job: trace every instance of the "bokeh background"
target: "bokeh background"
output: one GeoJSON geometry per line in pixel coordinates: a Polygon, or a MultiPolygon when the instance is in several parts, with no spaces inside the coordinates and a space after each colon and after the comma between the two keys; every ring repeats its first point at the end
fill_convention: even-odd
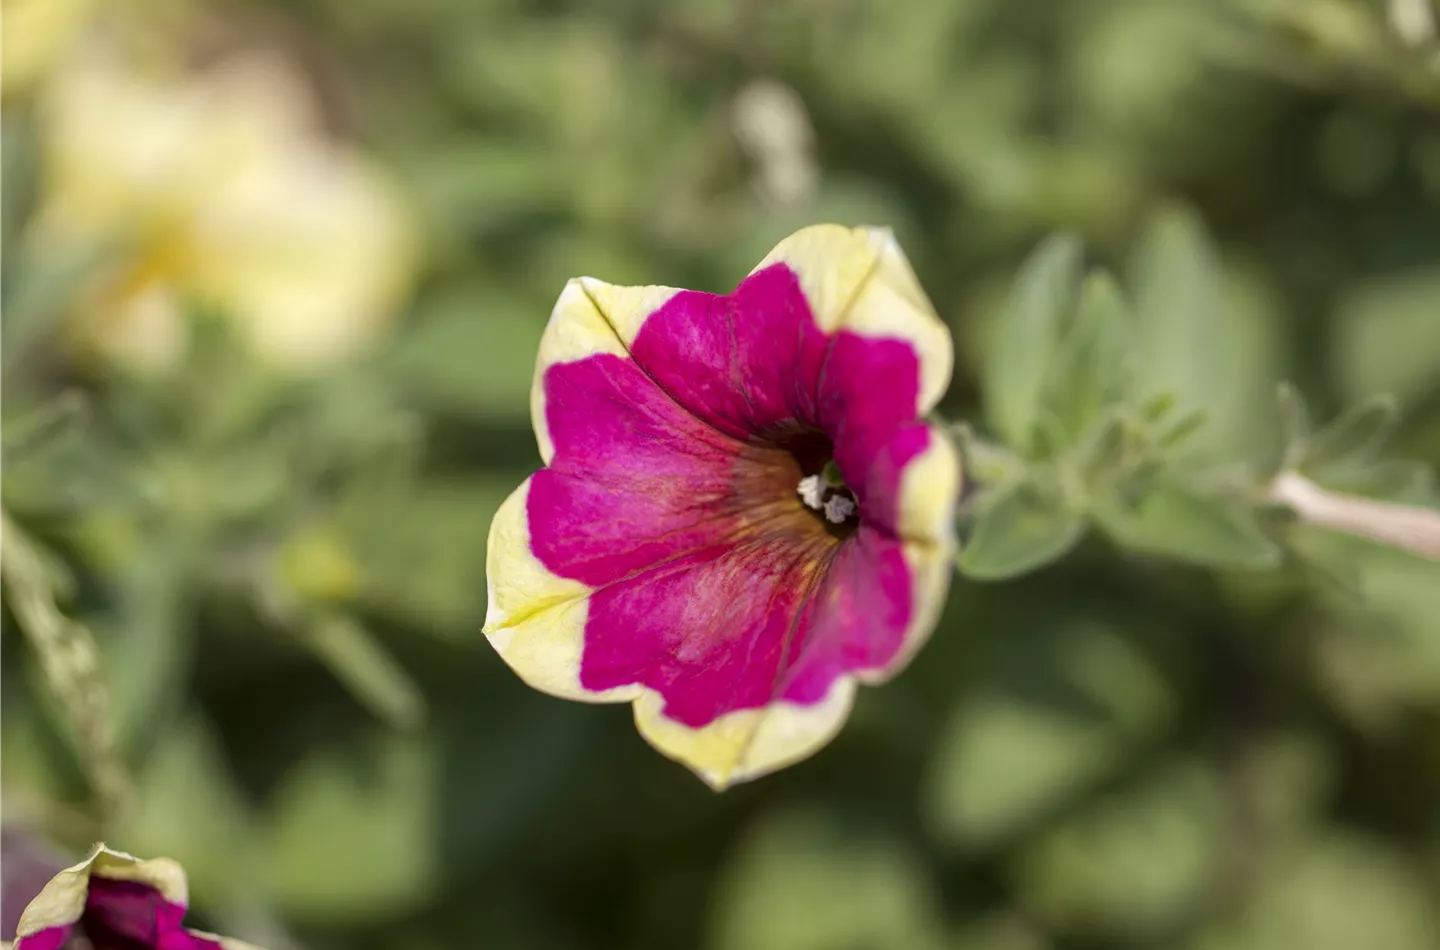
{"type": "Polygon", "coordinates": [[[625,708],[572,705],[526,690],[483,642],[485,532],[497,503],[539,463],[526,412],[533,350],[566,277],[728,290],[783,234],[817,220],[891,225],[957,339],[958,371],[945,414],[975,420],[988,340],[1018,262],[1049,231],[1078,231],[1096,260],[1122,267],[1155,208],[1174,201],[1195,207],[1221,250],[1232,361],[1213,381],[1236,395],[1220,431],[1238,458],[1265,442],[1274,382],[1293,378],[1321,418],[1379,390],[1403,399],[1402,455],[1440,463],[1440,47],[1427,0],[782,0],[311,0],[256,2],[5,0],[3,8],[4,620],[0,751],[8,921],[17,913],[10,872],[38,845],[75,850],[100,837],[137,854],[174,856],[188,868],[199,924],[282,948],[701,948],[705,950],[1356,950],[1429,950],[1440,945],[1440,572],[1417,561],[1365,550],[1347,579],[1293,567],[1261,575],[1180,567],[1090,542],[1058,565],[1011,584],[958,582],[935,639],[896,683],[862,693],[853,721],[830,748],[784,773],[717,795],[639,740],[625,708]]]}

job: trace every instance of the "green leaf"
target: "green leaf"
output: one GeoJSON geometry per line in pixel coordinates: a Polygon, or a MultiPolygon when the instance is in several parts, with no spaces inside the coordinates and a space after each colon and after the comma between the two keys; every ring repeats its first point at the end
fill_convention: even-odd
{"type": "Polygon", "coordinates": [[[1352,464],[1368,460],[1391,435],[1398,423],[1400,410],[1396,398],[1388,395],[1375,395],[1346,411],[1332,423],[1324,427],[1307,441],[1301,468],[1308,473],[1322,472],[1328,466],[1352,464]]]}
{"type": "MultiPolygon", "coordinates": [[[[5,114],[0,122],[3,132],[0,136],[0,240],[4,246],[13,248],[17,237],[32,214],[38,193],[37,174],[39,165],[38,132],[33,116],[21,103],[7,103],[5,114]]],[[[4,275],[7,282],[10,276],[8,272],[4,275]]]]}
{"type": "Polygon", "coordinates": [[[372,634],[352,618],[343,614],[327,612],[316,617],[303,634],[304,642],[351,692],[355,698],[380,719],[398,728],[413,729],[423,721],[425,714],[424,696],[407,672],[389,654],[372,634]]]}
{"type": "Polygon", "coordinates": [[[1310,438],[1311,428],[1309,412],[1302,395],[1290,382],[1283,382],[1277,386],[1276,400],[1280,424],[1274,445],[1262,468],[1262,473],[1270,478],[1282,471],[1294,469],[1303,459],[1307,442],[1310,438]]]}
{"type": "Polygon", "coordinates": [[[38,662],[41,681],[60,719],[102,811],[113,811],[124,805],[133,788],[117,749],[110,710],[110,690],[100,650],[90,629],[63,613],[56,600],[66,579],[63,567],[0,510],[5,548],[1,576],[6,604],[29,641],[38,662]]]}
{"type": "Polygon", "coordinates": [[[1137,317],[1136,364],[1141,394],[1173,394],[1176,407],[1185,411],[1210,410],[1212,390],[1223,385],[1226,373],[1220,315],[1221,287],[1213,251],[1197,216],[1186,210],[1171,206],[1157,214],[1139,243],[1131,274],[1137,317]]]}
{"type": "Polygon", "coordinates": [[[1328,489],[1346,493],[1423,505],[1436,505],[1440,500],[1436,494],[1436,480],[1434,470],[1424,462],[1404,459],[1384,459],[1367,464],[1349,467],[1334,467],[1316,477],[1328,489]]]}
{"type": "Polygon", "coordinates": [[[1348,400],[1357,400],[1379,392],[1392,392],[1407,403],[1433,392],[1440,374],[1440,269],[1433,266],[1366,281],[1350,290],[1336,305],[1331,359],[1341,390],[1348,400]]]}
{"type": "Polygon", "coordinates": [[[1092,512],[1100,525],[1120,545],[1145,553],[1174,557],[1209,567],[1262,569],[1279,565],[1282,550],[1262,531],[1254,515],[1239,502],[1203,493],[1172,475],[1163,474],[1152,481],[1134,506],[1114,500],[1097,504],[1092,512]]]}
{"type": "Polygon", "coordinates": [[[1017,277],[1010,305],[998,332],[992,363],[985,375],[985,402],[987,414],[995,430],[1014,448],[1024,454],[1031,452],[1047,379],[1052,370],[1065,324],[1074,307],[1082,267],[1082,244],[1074,235],[1062,234],[1047,239],[1031,254],[1017,277]]]}
{"type": "Polygon", "coordinates": [[[973,530],[959,558],[959,568],[965,575],[978,580],[1003,580],[1035,570],[1058,559],[1071,549],[1085,533],[1086,521],[1082,515],[1065,507],[1058,501],[1043,497],[1033,483],[1025,482],[1000,491],[997,496],[980,507],[973,530]]]}
{"type": "Polygon", "coordinates": [[[977,921],[972,919],[966,923],[958,935],[954,950],[1051,950],[1053,945],[1039,926],[1016,911],[1008,910],[977,921]]]}
{"type": "Polygon", "coordinates": [[[402,384],[429,409],[458,413],[485,422],[522,423],[528,420],[529,397],[537,348],[549,311],[548,303],[499,292],[476,281],[450,290],[422,308],[417,325],[393,354],[394,368],[402,384]]]}
{"type": "Polygon", "coordinates": [[[1026,474],[1025,461],[1004,446],[981,437],[967,423],[959,423],[952,427],[963,461],[966,484],[981,485],[988,489],[998,489],[1010,486],[1022,480],[1026,474]]]}
{"type": "Polygon", "coordinates": [[[1358,835],[1333,833],[1284,854],[1260,883],[1253,888],[1238,920],[1221,923],[1196,944],[1197,950],[1268,950],[1272,948],[1305,948],[1309,950],[1352,950],[1361,946],[1393,950],[1433,950],[1440,935],[1440,918],[1430,886],[1406,858],[1381,840],[1358,835]]]}
{"type": "Polygon", "coordinates": [[[983,669],[980,690],[957,705],[940,742],[925,787],[926,820],[933,834],[945,844],[962,848],[987,847],[1023,831],[1112,772],[1168,722],[1175,704],[1170,687],[1155,660],[1139,647],[1132,632],[1109,620],[1082,617],[1033,629],[1017,630],[1005,641],[999,669],[983,669]]]}
{"type": "Polygon", "coordinates": [[[115,256],[118,249],[112,243],[96,240],[69,245],[62,249],[40,250],[32,244],[23,244],[8,253],[14,256],[13,270],[7,269],[7,274],[13,273],[0,296],[6,318],[0,324],[0,334],[3,338],[4,366],[8,371],[18,373],[26,356],[32,354],[31,345],[46,334],[58,329],[67,311],[74,303],[77,289],[86,286],[115,256]]]}
{"type": "Polygon", "coordinates": [[[90,407],[85,394],[77,390],[66,390],[20,418],[5,424],[2,444],[6,465],[12,467],[27,460],[32,453],[44,452],[58,440],[72,434],[76,426],[83,422],[90,407]]]}
{"type": "Polygon", "coordinates": [[[1139,784],[1121,789],[1087,807],[1019,853],[1015,868],[1022,902],[1041,919],[1058,928],[1115,946],[1120,939],[1157,936],[1180,922],[1212,887],[1224,859],[1225,812],[1223,792],[1214,775],[1196,764],[1180,760],[1149,770],[1139,784]]]}
{"type": "Polygon", "coordinates": [[[212,726],[195,712],[171,721],[163,730],[138,775],[135,807],[127,811],[115,829],[116,840],[135,853],[168,856],[184,866],[191,887],[208,902],[244,902],[254,898],[256,863],[250,813],[224,757],[222,748],[212,726]]]}
{"type": "Polygon", "coordinates": [[[1397,726],[1412,709],[1440,710],[1440,637],[1436,636],[1435,618],[1440,615],[1440,564],[1361,539],[1308,526],[1298,526],[1289,531],[1291,545],[1309,562],[1349,573],[1354,581],[1349,589],[1321,582],[1315,592],[1335,621],[1317,629],[1313,660],[1325,695],[1342,714],[1368,730],[1397,726]]]}
{"type": "Polygon", "coordinates": [[[1098,272],[1087,276],[1082,284],[1078,309],[1056,356],[1056,365],[1047,382],[1044,404],[1060,421],[1067,445],[1073,445],[1102,417],[1107,409],[1123,399],[1129,385],[1128,351],[1132,341],[1133,322],[1119,286],[1108,273],[1098,272]]]}
{"type": "Polygon", "coordinates": [[[854,835],[847,823],[822,812],[781,812],[763,818],[744,836],[716,894],[713,946],[720,950],[829,950],[840,947],[891,947],[912,950],[938,950],[945,945],[938,896],[919,856],[901,842],[888,837],[854,835]]]}
{"type": "Polygon", "coordinates": [[[506,470],[496,467],[477,477],[424,480],[382,506],[347,503],[340,513],[340,529],[355,551],[365,580],[358,594],[365,608],[433,635],[452,640],[469,640],[483,622],[486,608],[484,577],[488,526],[499,506],[529,474],[523,469],[506,470]]]}
{"type": "Polygon", "coordinates": [[[348,745],[329,744],[288,772],[274,795],[271,811],[260,836],[263,878],[277,907],[301,919],[362,922],[380,920],[413,909],[435,894],[439,883],[439,763],[430,744],[399,736],[348,745]]]}

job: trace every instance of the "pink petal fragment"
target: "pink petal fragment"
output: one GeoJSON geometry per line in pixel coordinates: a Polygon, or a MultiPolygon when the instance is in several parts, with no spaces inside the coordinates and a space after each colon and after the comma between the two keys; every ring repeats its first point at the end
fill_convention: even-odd
{"type": "Polygon", "coordinates": [[[734,531],[734,510],[725,503],[733,486],[732,470],[742,447],[684,411],[631,361],[606,354],[548,368],[545,378],[547,419],[557,451],[551,466],[535,474],[527,504],[535,555],[554,573],[595,587],[610,583],[673,557],[718,541],[734,531]]]}
{"type": "Polygon", "coordinates": [[[833,559],[785,538],[766,538],[687,556],[607,587],[591,597],[581,684],[596,691],[639,682],[666,698],[665,715],[692,728],[705,725],[731,711],[764,707],[777,699],[808,705],[821,701],[836,678],[858,669],[881,668],[898,652],[910,619],[910,578],[898,542],[864,529],[851,542],[834,549],[833,559]]]}

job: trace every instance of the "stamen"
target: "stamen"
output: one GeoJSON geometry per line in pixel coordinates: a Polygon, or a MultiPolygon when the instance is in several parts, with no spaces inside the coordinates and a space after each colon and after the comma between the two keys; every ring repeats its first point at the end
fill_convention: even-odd
{"type": "Polygon", "coordinates": [[[806,506],[817,511],[822,510],[824,506],[823,500],[824,488],[819,475],[810,475],[800,480],[797,491],[806,506]]]}
{"type": "Polygon", "coordinates": [[[857,512],[857,506],[855,501],[847,496],[839,494],[832,494],[824,502],[824,512],[826,519],[832,523],[841,524],[845,522],[857,512]]]}

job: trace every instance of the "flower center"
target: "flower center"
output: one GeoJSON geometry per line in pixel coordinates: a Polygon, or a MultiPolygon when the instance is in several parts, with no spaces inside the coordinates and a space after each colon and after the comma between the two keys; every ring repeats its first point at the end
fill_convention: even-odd
{"type": "Polygon", "coordinates": [[[835,464],[831,460],[820,473],[805,476],[798,482],[797,493],[808,508],[823,513],[827,522],[837,525],[844,524],[857,516],[858,508],[853,495],[845,484],[835,464]]]}
{"type": "Polygon", "coordinates": [[[814,429],[792,429],[766,433],[745,448],[737,459],[731,504],[744,515],[746,523],[761,531],[786,535],[807,545],[816,544],[824,547],[846,540],[858,530],[861,516],[857,499],[846,484],[834,462],[834,446],[826,435],[814,429]]]}

